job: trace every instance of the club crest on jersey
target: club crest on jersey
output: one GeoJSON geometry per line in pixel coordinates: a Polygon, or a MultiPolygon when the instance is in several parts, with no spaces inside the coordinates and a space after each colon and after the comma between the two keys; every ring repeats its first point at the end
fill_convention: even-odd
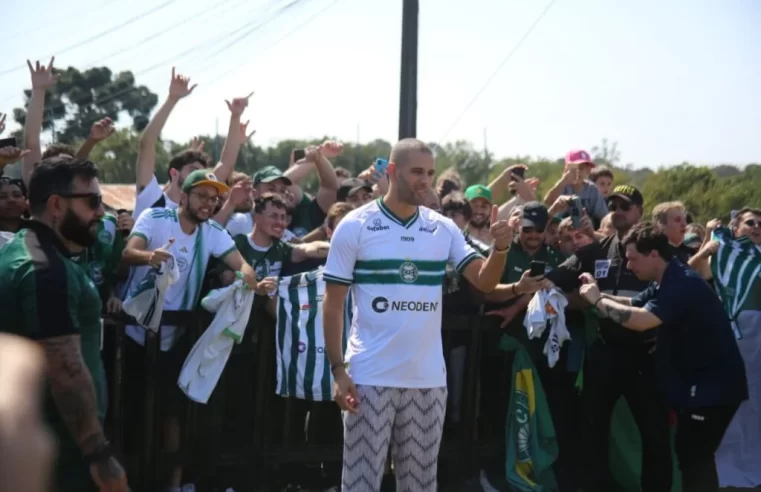
{"type": "Polygon", "coordinates": [[[406,261],[400,266],[399,273],[401,280],[405,283],[413,283],[417,280],[418,276],[418,268],[414,263],[410,261],[406,261]]]}
{"type": "Polygon", "coordinates": [[[113,241],[113,236],[111,232],[105,229],[102,229],[98,234],[98,239],[101,243],[106,244],[111,244],[113,241]]]}

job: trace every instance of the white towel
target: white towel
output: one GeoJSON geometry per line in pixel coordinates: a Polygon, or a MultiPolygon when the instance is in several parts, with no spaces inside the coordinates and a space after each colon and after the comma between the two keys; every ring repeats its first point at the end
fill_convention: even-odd
{"type": "Polygon", "coordinates": [[[526,327],[529,339],[541,338],[549,322],[550,332],[542,352],[547,356],[549,368],[553,368],[557,362],[563,343],[571,338],[566,326],[565,317],[565,311],[568,301],[561,291],[555,288],[547,290],[538,291],[529,303],[523,325],[526,327]]]}
{"type": "Polygon", "coordinates": [[[211,324],[195,344],[184,363],[178,379],[178,386],[192,400],[199,403],[207,403],[220,378],[235,343],[240,343],[247,327],[255,294],[245,286],[242,280],[238,279],[231,285],[225,288],[212,290],[201,302],[203,308],[216,314],[211,324]]]}
{"type": "Polygon", "coordinates": [[[159,328],[164,306],[164,297],[168,287],[176,282],[180,276],[179,270],[174,257],[170,256],[167,260],[161,263],[159,267],[149,270],[134,290],[128,294],[123,304],[123,311],[133,317],[141,327],[157,332],[159,328]]]}

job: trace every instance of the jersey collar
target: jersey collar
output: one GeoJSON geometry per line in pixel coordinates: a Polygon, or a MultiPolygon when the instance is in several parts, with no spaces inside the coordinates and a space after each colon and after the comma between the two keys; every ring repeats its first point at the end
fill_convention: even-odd
{"type": "Polygon", "coordinates": [[[377,199],[378,206],[381,212],[388,217],[391,221],[400,225],[403,227],[408,228],[416,221],[419,216],[419,207],[417,207],[414,214],[405,220],[398,217],[383,203],[382,197],[377,199]]]}
{"type": "Polygon", "coordinates": [[[38,220],[31,219],[29,220],[22,220],[22,224],[21,227],[32,230],[36,234],[40,241],[44,243],[53,244],[58,249],[61,254],[69,258],[77,257],[85,253],[72,253],[63,243],[53,229],[38,220]]]}

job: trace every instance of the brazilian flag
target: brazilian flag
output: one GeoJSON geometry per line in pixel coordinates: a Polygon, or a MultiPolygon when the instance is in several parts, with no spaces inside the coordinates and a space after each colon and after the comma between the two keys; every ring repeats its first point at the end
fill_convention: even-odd
{"type": "Polygon", "coordinates": [[[500,343],[500,349],[510,352],[514,350],[515,356],[512,368],[512,384],[506,426],[506,478],[513,490],[523,492],[556,492],[557,487],[552,467],[558,455],[558,447],[554,427],[545,394],[529,354],[517,340],[511,337],[503,336],[500,343]]]}

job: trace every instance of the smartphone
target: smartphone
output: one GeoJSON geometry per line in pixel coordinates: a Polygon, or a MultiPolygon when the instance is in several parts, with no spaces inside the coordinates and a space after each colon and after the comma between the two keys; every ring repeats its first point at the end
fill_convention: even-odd
{"type": "Polygon", "coordinates": [[[530,277],[534,277],[543,276],[545,273],[546,263],[541,261],[532,261],[530,268],[530,277]]]}
{"type": "Polygon", "coordinates": [[[374,167],[375,171],[381,175],[381,176],[385,174],[389,163],[388,160],[380,157],[379,157],[375,159],[374,167]]]}
{"type": "Polygon", "coordinates": [[[306,154],[305,150],[303,149],[294,149],[293,152],[294,162],[297,162],[305,158],[306,154]]]}
{"type": "Polygon", "coordinates": [[[581,228],[582,211],[582,200],[578,197],[573,197],[569,206],[569,214],[572,220],[572,225],[574,229],[581,228]]]}
{"type": "Polygon", "coordinates": [[[12,138],[6,138],[0,139],[0,148],[9,147],[17,147],[17,142],[15,138],[11,137],[12,138]]]}

